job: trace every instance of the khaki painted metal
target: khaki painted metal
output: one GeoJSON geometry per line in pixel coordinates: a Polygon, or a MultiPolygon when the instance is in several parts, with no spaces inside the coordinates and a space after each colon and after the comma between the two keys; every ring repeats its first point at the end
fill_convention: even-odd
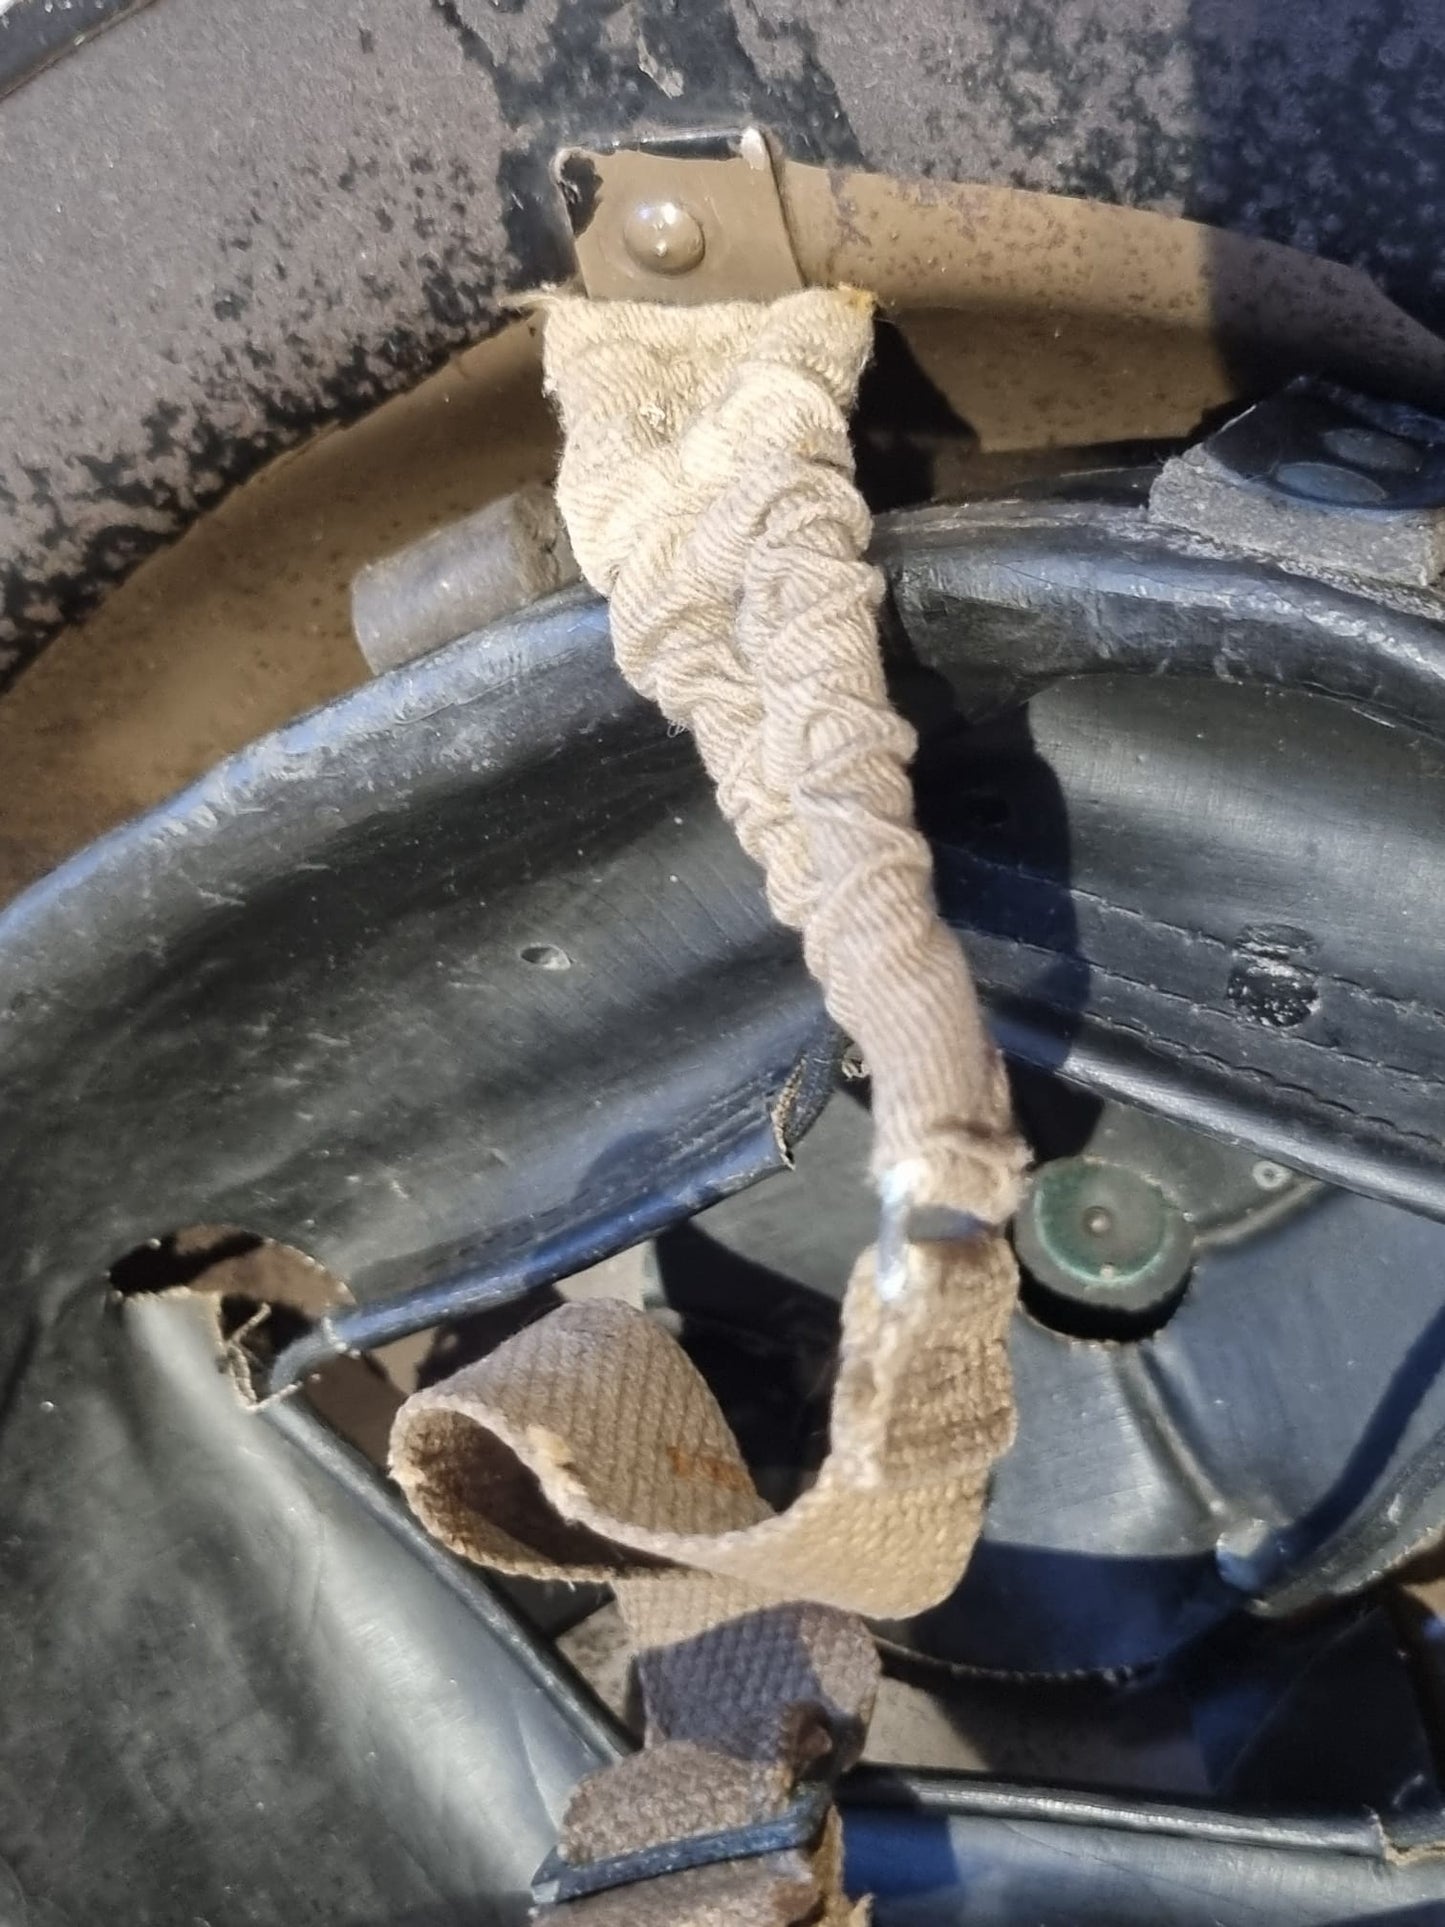
{"type": "MultiPolygon", "coordinates": [[[[751,190],[775,209],[766,229],[744,223],[742,245],[768,231],[776,273],[788,283],[850,281],[876,289],[920,367],[961,422],[940,487],[958,493],[1049,461],[1031,451],[1188,434],[1208,412],[1310,366],[1373,390],[1445,406],[1445,343],[1401,313],[1360,273],[1273,245],[1160,215],[1006,188],[871,176],[768,158],[751,190]]],[[[149,560],[86,622],[62,636],[0,704],[0,761],[8,776],[0,829],[0,899],[244,742],[367,675],[349,627],[349,583],[360,566],[552,470],[555,428],[542,397],[533,331],[526,323],[467,353],[413,392],[279,460],[167,551],[149,560]]],[[[654,204],[682,197],[674,158],[632,184],[654,204]]],[[[728,256],[709,234],[713,269],[728,256]]],[[[768,292],[754,254],[754,292],[768,292]]]]}
{"type": "Polygon", "coordinates": [[[1304,371],[1445,406],[1445,342],[1400,311],[1363,273],[1280,245],[1161,214],[1005,187],[898,179],[779,160],[758,128],[711,142],[731,151],[694,157],[683,143],[565,151],[558,166],[580,168],[591,189],[579,228],[576,199],[568,195],[582,283],[591,296],[680,302],[769,297],[799,285],[848,283],[871,288],[899,323],[921,367],[988,451],[1172,437],[1187,434],[1212,410],[1304,371]],[[667,207],[692,214],[704,238],[694,266],[675,256],[657,265],[628,243],[628,222],[641,210],[667,207]]]}
{"type": "Polygon", "coordinates": [[[766,299],[800,289],[804,283],[782,208],[770,144],[760,129],[749,127],[738,132],[676,143],[621,145],[606,149],[566,148],[557,155],[554,170],[572,226],[579,271],[586,292],[593,299],[633,299],[689,306],[737,298],[766,299]]]}

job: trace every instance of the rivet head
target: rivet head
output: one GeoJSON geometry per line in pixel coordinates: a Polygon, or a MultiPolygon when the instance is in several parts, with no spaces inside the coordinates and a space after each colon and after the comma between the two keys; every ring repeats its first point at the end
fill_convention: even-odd
{"type": "Polygon", "coordinates": [[[1061,1331],[1096,1337],[1140,1337],[1165,1321],[1180,1300],[1192,1267],[1195,1247],[1192,1226],[1174,1200],[1142,1172],[1108,1160],[1079,1156],[1047,1162],[1035,1172],[1013,1227],[1016,1250],[1028,1277],[1029,1304],[1041,1321],[1061,1331]]]}
{"type": "Polygon", "coordinates": [[[652,271],[669,275],[680,275],[695,269],[702,261],[706,247],[705,233],[700,221],[687,209],[674,200],[641,202],[630,210],[624,220],[622,234],[627,250],[637,264],[652,271]]]}

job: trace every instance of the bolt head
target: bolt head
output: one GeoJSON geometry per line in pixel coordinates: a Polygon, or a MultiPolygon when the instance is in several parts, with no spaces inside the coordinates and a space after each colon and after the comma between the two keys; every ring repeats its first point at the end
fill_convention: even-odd
{"type": "Polygon", "coordinates": [[[1048,1162],[1036,1170],[1013,1226],[1016,1249],[1031,1282],[1034,1304],[1043,1320],[1065,1331],[1080,1317],[1095,1335],[1128,1335],[1157,1327],[1178,1302],[1192,1267],[1195,1243],[1190,1222],[1172,1198],[1141,1172],[1109,1160],[1080,1156],[1048,1162]]]}
{"type": "Polygon", "coordinates": [[[1293,1174],[1286,1168],[1272,1160],[1263,1159],[1256,1162],[1252,1168],[1253,1181],[1259,1189],[1268,1192],[1277,1192],[1287,1187],[1290,1183],[1293,1174]]]}
{"type": "Polygon", "coordinates": [[[638,265],[651,271],[671,275],[685,274],[700,265],[706,249],[706,238],[701,222],[677,201],[641,202],[631,209],[623,221],[622,236],[628,252],[638,265]]]}

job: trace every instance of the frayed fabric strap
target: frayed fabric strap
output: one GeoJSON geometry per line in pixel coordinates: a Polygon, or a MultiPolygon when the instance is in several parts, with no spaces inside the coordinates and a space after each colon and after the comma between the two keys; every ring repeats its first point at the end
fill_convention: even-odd
{"type": "MultiPolygon", "coordinates": [[[[798,932],[832,1014],[860,1048],[873,1081],[875,1173],[887,1236],[859,1259],[845,1296],[828,1454],[814,1484],[781,1514],[761,1500],[713,1395],[673,1339],[642,1314],[614,1302],[572,1303],[522,1331],[485,1360],[406,1401],[393,1434],[393,1469],[415,1510],[437,1536],[465,1556],[504,1572],[611,1582],[638,1651],[649,1741],[641,1755],[582,1784],[569,1811],[560,1851],[570,1863],[598,1866],[792,1812],[801,1786],[835,1777],[860,1751],[876,1683],[876,1657],[860,1615],[901,1618],[935,1605],[956,1586],[977,1536],[990,1466],[1012,1439],[1013,1411],[1005,1345],[1017,1274],[1004,1234],[1025,1168],[1000,1063],[983,1023],[966,961],[935,910],[929,850],[914,824],[908,770],[915,740],[888,700],[876,625],[882,578],[864,559],[871,523],[854,481],[846,418],[871,346],[872,301],[853,290],[810,290],[769,303],[692,308],[555,299],[546,304],[546,372],[565,430],[558,499],[583,574],[607,599],[621,672],[693,736],[741,842],[762,867],[773,912],[798,932]]],[[[667,1872],[557,1905],[576,1927],[762,1927],[859,1919],[843,1896],[837,1815],[806,1845],[667,1872]]]]}

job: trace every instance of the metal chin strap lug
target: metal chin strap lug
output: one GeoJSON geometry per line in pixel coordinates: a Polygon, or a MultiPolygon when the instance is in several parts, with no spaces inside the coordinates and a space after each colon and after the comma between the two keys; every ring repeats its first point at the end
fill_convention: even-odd
{"type": "Polygon", "coordinates": [[[734,299],[764,300],[799,290],[804,284],[787,224],[768,137],[757,127],[558,150],[553,167],[573,236],[579,273],[587,296],[600,300],[628,299],[689,305],[734,299]]]}

